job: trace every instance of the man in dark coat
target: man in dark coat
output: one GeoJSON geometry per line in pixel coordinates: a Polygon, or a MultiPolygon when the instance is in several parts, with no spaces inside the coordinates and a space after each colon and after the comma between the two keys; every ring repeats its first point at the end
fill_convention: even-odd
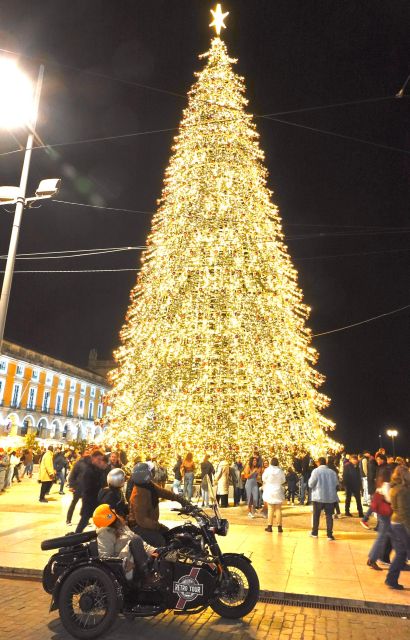
{"type": "Polygon", "coordinates": [[[307,451],[303,456],[301,460],[301,471],[300,494],[300,502],[302,505],[305,503],[305,499],[306,491],[308,494],[307,499],[307,504],[309,504],[309,490],[308,483],[311,473],[313,469],[311,468],[312,460],[310,455],[307,451]]]}
{"type": "Polygon", "coordinates": [[[82,477],[85,471],[87,465],[86,461],[89,457],[89,453],[84,452],[84,456],[79,460],[75,463],[69,475],[68,480],[69,489],[73,492],[72,500],[67,513],[66,524],[71,526],[74,510],[78,502],[81,498],[82,482],[82,477]]]}
{"type": "Polygon", "coordinates": [[[350,505],[352,496],[354,496],[356,501],[358,513],[360,518],[363,518],[363,510],[361,500],[361,479],[358,456],[356,455],[351,455],[350,458],[349,463],[345,465],[343,472],[343,481],[346,491],[345,516],[353,516],[350,512],[350,505]]]}
{"type": "Polygon", "coordinates": [[[62,448],[58,448],[53,460],[54,469],[56,473],[56,481],[60,482],[59,494],[64,496],[64,487],[66,479],[66,475],[68,467],[68,462],[66,457],[61,449],[62,448]]]}
{"type": "Polygon", "coordinates": [[[96,450],[88,458],[84,458],[86,466],[80,482],[80,488],[82,500],[81,518],[76,529],[76,533],[81,533],[88,524],[91,517],[98,504],[98,496],[99,492],[105,483],[105,476],[104,471],[107,465],[103,452],[96,450]]]}
{"type": "MultiPolygon", "coordinates": [[[[371,454],[366,452],[366,457],[368,458],[367,467],[367,476],[368,490],[370,501],[371,503],[371,499],[376,490],[376,478],[378,467],[375,457],[371,454]]],[[[369,508],[364,516],[361,521],[362,526],[367,529],[370,529],[368,522],[372,513],[372,509],[369,505],[369,508]]]]}

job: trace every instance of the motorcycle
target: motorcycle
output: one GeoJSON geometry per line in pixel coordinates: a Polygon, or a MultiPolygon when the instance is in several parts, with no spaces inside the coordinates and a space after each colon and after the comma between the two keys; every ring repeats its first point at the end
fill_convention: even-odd
{"type": "Polygon", "coordinates": [[[65,629],[76,638],[91,640],[108,631],[119,613],[131,619],[157,615],[167,610],[174,610],[174,614],[185,615],[200,613],[209,606],[220,616],[233,619],[243,617],[252,611],[259,599],[259,578],[249,559],[241,553],[222,553],[215,536],[227,536],[229,528],[228,520],[222,519],[217,506],[213,506],[213,515],[208,514],[196,505],[189,505],[172,510],[192,520],[167,531],[167,545],[158,551],[158,556],[153,560],[152,571],[153,581],[148,585],[126,581],[122,560],[117,558],[98,558],[97,532],[93,531],[42,541],[41,550],[60,549],[49,560],[43,572],[43,589],[52,596],[50,611],[58,609],[61,621],[65,629]]]}

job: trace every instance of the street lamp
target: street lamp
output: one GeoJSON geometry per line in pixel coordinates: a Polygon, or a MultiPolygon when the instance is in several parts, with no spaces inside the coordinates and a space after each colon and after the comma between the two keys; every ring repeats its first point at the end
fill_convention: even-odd
{"type": "Polygon", "coordinates": [[[15,212],[0,300],[0,353],[1,353],[10,294],[22,217],[25,206],[39,199],[52,197],[58,190],[60,183],[59,179],[41,181],[34,198],[26,198],[26,191],[32,150],[34,142],[41,92],[44,74],[44,66],[40,65],[35,93],[33,99],[31,82],[19,69],[16,63],[8,58],[0,59],[0,90],[1,94],[0,107],[0,128],[10,129],[23,127],[28,128],[28,135],[19,187],[0,187],[0,205],[15,204],[15,212]]]}
{"type": "Polygon", "coordinates": [[[393,455],[395,458],[395,439],[398,435],[398,431],[395,429],[388,429],[386,433],[390,438],[391,436],[392,442],[393,455]]]}

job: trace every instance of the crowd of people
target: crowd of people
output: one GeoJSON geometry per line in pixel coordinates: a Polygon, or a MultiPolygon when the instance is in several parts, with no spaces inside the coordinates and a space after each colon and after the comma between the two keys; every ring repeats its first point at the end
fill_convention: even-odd
{"type": "Polygon", "coordinates": [[[128,519],[139,534],[152,545],[157,546],[164,542],[158,519],[159,513],[158,504],[161,499],[188,501],[195,499],[204,507],[209,507],[215,499],[221,508],[236,507],[242,503],[247,505],[248,518],[262,517],[267,519],[265,531],[272,534],[275,522],[279,534],[283,533],[283,505],[312,505],[312,528],[310,534],[314,539],[318,537],[321,512],[325,514],[327,539],[334,542],[333,527],[334,520],[341,517],[353,517],[351,510],[353,497],[360,524],[367,529],[371,528],[371,515],[375,513],[377,536],[369,553],[368,566],[375,570],[389,567],[385,584],[396,589],[401,589],[398,579],[401,570],[407,570],[410,526],[410,480],[409,461],[399,457],[387,456],[385,450],[379,449],[374,455],[367,451],[360,455],[343,453],[314,460],[307,451],[294,458],[292,465],[282,468],[277,457],[264,458],[256,448],[246,462],[238,455],[230,463],[225,457],[214,464],[208,454],[197,464],[191,452],[177,458],[171,470],[170,490],[165,488],[169,478],[168,469],[161,459],[149,456],[143,463],[141,457],[129,461],[125,450],[120,448],[107,453],[96,446],[81,452],[73,447],[49,447],[35,453],[30,449],[8,452],[0,449],[0,494],[27,476],[32,478],[34,461],[39,463],[40,502],[45,503],[54,483],[62,496],[68,488],[72,495],[66,518],[67,525],[71,526],[77,504],[81,501],[81,510],[76,532],[84,531],[98,505],[108,503],[121,518],[128,519]],[[144,464],[149,473],[149,482],[136,484],[131,470],[137,464],[144,464]],[[110,485],[109,478],[114,478],[116,470],[124,480],[121,486],[110,485]],[[344,515],[340,513],[339,492],[345,490],[344,515]],[[394,560],[390,562],[392,548],[395,552],[394,560]]]}
{"type": "Polygon", "coordinates": [[[35,461],[33,451],[32,449],[14,449],[10,448],[6,449],[0,446],[0,495],[6,492],[12,486],[13,482],[20,483],[25,475],[31,478],[33,474],[34,462],[35,461]]]}

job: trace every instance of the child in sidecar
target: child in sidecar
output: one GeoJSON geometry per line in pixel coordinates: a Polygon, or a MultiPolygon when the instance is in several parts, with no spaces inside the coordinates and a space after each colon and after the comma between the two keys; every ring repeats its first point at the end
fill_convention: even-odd
{"type": "Polygon", "coordinates": [[[102,504],[97,507],[93,515],[93,521],[97,529],[97,536],[98,550],[100,558],[112,558],[116,557],[123,560],[124,573],[127,580],[132,582],[135,581],[147,585],[152,583],[150,559],[153,554],[155,554],[156,549],[144,542],[140,536],[132,532],[130,528],[126,525],[125,520],[120,516],[107,504],[102,504]]]}

